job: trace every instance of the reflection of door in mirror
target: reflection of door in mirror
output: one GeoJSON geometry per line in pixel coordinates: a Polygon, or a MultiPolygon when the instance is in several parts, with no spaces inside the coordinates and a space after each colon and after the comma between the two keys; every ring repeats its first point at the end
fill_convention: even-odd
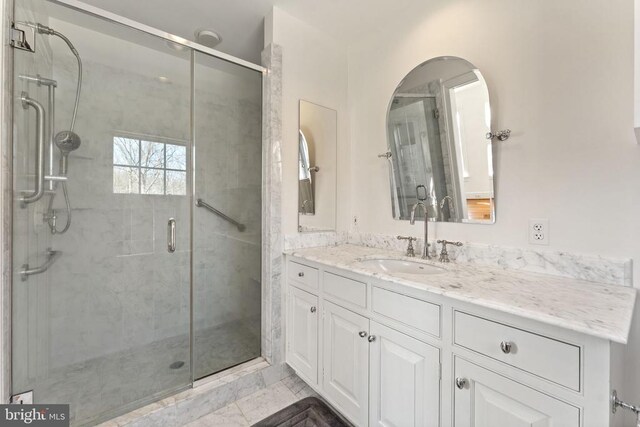
{"type": "Polygon", "coordinates": [[[439,114],[434,97],[407,93],[409,94],[396,94],[389,113],[389,138],[393,162],[395,193],[395,198],[393,202],[394,217],[399,218],[408,217],[412,207],[416,200],[416,188],[421,185],[427,188],[429,207],[429,217],[433,218],[437,214],[437,210],[433,202],[446,195],[446,190],[443,186],[444,182],[444,168],[441,144],[429,141],[439,141],[440,137],[438,118],[439,114]]]}
{"type": "Polygon", "coordinates": [[[299,142],[298,165],[298,231],[324,231],[335,230],[336,212],[336,180],[337,130],[337,111],[309,102],[301,100],[299,106],[299,142]]]}
{"type": "Polygon", "coordinates": [[[486,86],[482,80],[482,76],[474,70],[443,82],[448,114],[449,142],[449,148],[451,155],[451,167],[457,179],[451,181],[457,185],[453,190],[454,205],[460,208],[459,216],[471,220],[491,220],[493,209],[493,177],[491,147],[491,142],[484,137],[490,129],[490,116],[486,86]]]}
{"type": "Polygon", "coordinates": [[[302,131],[303,130],[299,130],[299,206],[299,213],[305,215],[313,215],[315,211],[314,208],[314,196],[311,166],[311,159],[312,147],[309,146],[309,142],[302,131]]]}

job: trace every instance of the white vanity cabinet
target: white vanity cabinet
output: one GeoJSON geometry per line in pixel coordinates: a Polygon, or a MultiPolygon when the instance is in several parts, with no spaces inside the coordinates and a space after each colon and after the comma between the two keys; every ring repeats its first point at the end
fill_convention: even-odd
{"type": "Polygon", "coordinates": [[[580,410],[576,407],[561,401],[462,359],[456,358],[455,363],[454,427],[494,427],[498,426],[513,427],[530,427],[545,426],[580,427],[580,410]]]}
{"type": "Polygon", "coordinates": [[[318,297],[307,292],[291,286],[289,291],[288,306],[287,338],[288,342],[288,357],[290,364],[294,365],[301,376],[308,381],[317,384],[318,378],[318,336],[319,330],[317,305],[318,307],[318,297]]]}
{"type": "Polygon", "coordinates": [[[368,412],[369,392],[369,319],[325,300],[323,307],[324,328],[322,389],[326,397],[337,407],[341,410],[346,417],[361,425],[366,425],[368,412]]]}
{"type": "Polygon", "coordinates": [[[377,427],[402,426],[424,426],[435,427],[439,425],[440,373],[440,355],[439,349],[371,320],[370,333],[370,396],[369,425],[377,427]]]}
{"type": "Polygon", "coordinates": [[[357,426],[394,427],[533,427],[546,426],[569,427],[614,427],[608,397],[622,370],[612,365],[613,347],[608,340],[592,336],[459,300],[422,289],[355,273],[301,258],[288,256],[287,264],[286,362],[331,405],[357,426]]]}

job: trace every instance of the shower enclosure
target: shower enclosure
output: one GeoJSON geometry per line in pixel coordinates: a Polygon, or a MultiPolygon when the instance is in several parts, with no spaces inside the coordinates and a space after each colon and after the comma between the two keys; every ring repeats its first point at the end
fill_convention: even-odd
{"type": "Polygon", "coordinates": [[[194,381],[260,356],[261,305],[262,69],[225,56],[141,26],[130,25],[107,14],[70,7],[63,2],[15,0],[14,22],[25,38],[17,41],[22,49],[14,49],[13,176],[12,394],[23,400],[31,391],[35,403],[69,403],[73,425],[93,424],[191,386],[194,381]]]}

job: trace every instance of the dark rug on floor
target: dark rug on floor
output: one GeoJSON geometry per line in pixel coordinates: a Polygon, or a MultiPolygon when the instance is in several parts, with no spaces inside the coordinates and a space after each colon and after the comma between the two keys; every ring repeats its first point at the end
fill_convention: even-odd
{"type": "Polygon", "coordinates": [[[263,420],[253,425],[252,427],[350,427],[351,425],[334,412],[328,405],[321,400],[315,397],[308,397],[297,402],[285,408],[263,420]]]}

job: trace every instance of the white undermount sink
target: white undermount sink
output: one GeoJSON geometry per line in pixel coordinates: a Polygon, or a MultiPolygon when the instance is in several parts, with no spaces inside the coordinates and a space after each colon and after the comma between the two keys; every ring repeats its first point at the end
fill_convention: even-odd
{"type": "Polygon", "coordinates": [[[369,267],[380,272],[393,274],[394,273],[398,273],[422,275],[439,274],[447,271],[443,268],[424,263],[406,260],[377,258],[379,259],[368,259],[360,260],[359,264],[366,267],[369,267]]]}

